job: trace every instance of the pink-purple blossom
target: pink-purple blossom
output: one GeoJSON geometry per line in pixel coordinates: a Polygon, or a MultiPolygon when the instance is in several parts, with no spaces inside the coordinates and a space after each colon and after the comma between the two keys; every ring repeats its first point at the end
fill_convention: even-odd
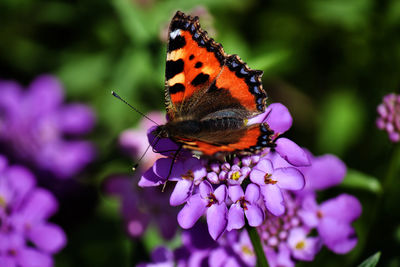
{"type": "MultiPolygon", "coordinates": [[[[143,170],[153,165],[157,158],[163,159],[157,163],[161,164],[165,160],[171,160],[161,155],[155,153],[150,150],[145,154],[138,167],[135,174],[131,176],[127,174],[116,174],[107,178],[104,184],[103,188],[106,194],[119,198],[121,203],[120,212],[124,221],[124,226],[128,235],[134,238],[141,237],[145,232],[150,224],[155,224],[164,238],[169,239],[173,238],[177,229],[177,222],[176,217],[178,212],[177,208],[169,204],[169,196],[172,191],[171,187],[165,188],[165,193],[158,188],[140,188],[137,183],[137,178],[142,175],[146,175],[143,170]]],[[[126,130],[122,132],[119,138],[120,148],[125,152],[133,159],[140,157],[146,151],[148,144],[139,139],[147,130],[151,125],[147,119],[143,119],[139,124],[139,127],[126,130]]],[[[164,119],[160,112],[153,112],[146,115],[153,120],[161,123],[164,119]]],[[[154,172],[150,172],[155,176],[154,172]]]]}
{"type": "Polygon", "coordinates": [[[165,192],[161,192],[158,188],[147,188],[145,189],[138,187],[136,180],[138,176],[120,175],[115,175],[108,177],[104,185],[104,190],[106,194],[116,197],[121,201],[120,212],[124,222],[124,227],[127,234],[132,237],[137,238],[143,235],[151,223],[155,224],[159,230],[161,235],[166,239],[170,239],[174,237],[177,229],[177,223],[176,218],[178,210],[174,207],[169,205],[168,200],[168,194],[171,190],[168,187],[165,192]]]}
{"type": "Polygon", "coordinates": [[[383,97],[383,102],[377,106],[378,117],[376,123],[377,127],[382,130],[385,130],[388,134],[390,141],[395,142],[400,142],[400,95],[392,93],[383,97]]]}
{"type": "MultiPolygon", "coordinates": [[[[207,228],[214,245],[205,250],[194,249],[190,244],[178,251],[186,251],[184,262],[189,262],[195,266],[206,263],[221,266],[254,266],[256,258],[244,228],[246,224],[257,229],[270,266],[294,266],[296,261],[312,261],[323,245],[336,253],[345,253],[351,250],[358,241],[351,223],[360,216],[361,206],[356,198],[345,194],[318,204],[316,200],[316,191],[328,188],[341,183],[346,173],[346,167],[343,162],[333,155],[314,156],[291,140],[282,136],[291,126],[292,120],[288,110],[282,104],[271,104],[263,114],[249,120],[249,123],[267,122],[274,133],[273,146],[251,155],[233,155],[222,161],[210,158],[194,157],[187,151],[181,154],[175,154],[179,146],[167,138],[156,140],[149,129],[148,136],[150,144],[161,147],[165,158],[159,158],[149,170],[144,173],[139,182],[140,186],[155,186],[172,183],[176,184],[170,198],[170,205],[184,205],[177,217],[179,225],[190,232],[202,216],[206,216],[207,228]],[[237,248],[242,246],[243,250],[237,249],[232,250],[225,247],[226,241],[230,239],[230,248],[237,248]],[[231,239],[234,234],[236,238],[231,239]]],[[[175,253],[174,263],[180,261],[175,253]]]]}
{"type": "Polygon", "coordinates": [[[276,145],[273,149],[269,148],[252,155],[236,155],[223,162],[211,159],[193,157],[188,151],[178,154],[174,160],[174,154],[179,147],[169,139],[155,139],[151,128],[148,132],[149,143],[153,145],[154,150],[161,151],[168,158],[159,158],[149,170],[145,172],[140,180],[139,185],[144,187],[161,185],[167,182],[177,182],[169,200],[171,205],[185,205],[178,216],[179,225],[186,229],[191,227],[202,215],[206,215],[211,237],[216,238],[222,235],[225,230],[238,229],[244,226],[244,214],[252,226],[260,225],[264,217],[264,208],[277,215],[282,215],[285,209],[283,196],[280,190],[301,190],[305,184],[303,175],[296,166],[309,166],[309,155],[300,147],[292,141],[279,136],[291,127],[291,117],[286,108],[280,104],[274,104],[269,107],[265,113],[253,119],[254,123],[259,122],[270,122],[277,131],[274,135],[276,145]],[[206,187],[207,193],[202,193],[206,187]]]}
{"type": "MultiPolygon", "coordinates": [[[[316,193],[315,188],[319,188],[318,183],[318,177],[310,177],[314,174],[318,174],[319,170],[312,170],[314,164],[307,167],[305,182],[309,185],[307,191],[283,191],[285,209],[284,214],[277,216],[273,215],[266,207],[261,205],[263,214],[263,219],[261,224],[256,227],[269,265],[273,267],[293,267],[299,261],[312,261],[323,246],[338,254],[346,253],[353,249],[357,242],[355,231],[352,224],[361,214],[361,205],[355,197],[345,194],[323,201],[319,205],[316,199],[316,193]]],[[[263,203],[261,194],[256,190],[260,187],[253,183],[247,186],[245,194],[239,185],[229,186],[228,194],[232,202],[228,215],[228,223],[227,230],[217,239],[211,235],[212,239],[206,233],[206,226],[200,222],[196,223],[193,227],[183,233],[183,242],[182,247],[176,249],[164,264],[188,266],[255,266],[256,256],[246,230],[242,228],[243,218],[245,214],[242,203],[257,205],[263,203]],[[235,220],[230,221],[231,209],[235,210],[235,216],[239,214],[235,220]]],[[[334,169],[343,167],[343,162],[331,155],[325,160],[325,156],[315,157],[307,151],[312,162],[322,160],[325,171],[332,174],[323,176],[324,179],[332,179],[332,182],[325,182],[326,188],[338,184],[345,174],[346,170],[341,170],[342,176],[338,177],[334,169]]],[[[196,212],[198,217],[205,210],[195,211],[198,207],[186,203],[185,208],[191,208],[189,212],[196,212]]],[[[207,202],[199,199],[195,203],[200,203],[203,210],[207,202]]],[[[212,193],[208,183],[206,193],[212,193]]],[[[201,198],[200,194],[194,194],[194,198],[201,198]]],[[[276,162],[280,165],[288,166],[283,162],[276,162]]],[[[320,169],[322,165],[316,164],[316,168],[320,169]]],[[[208,232],[210,232],[210,225],[208,221],[208,232]]]]}
{"type": "Polygon", "coordinates": [[[0,266],[20,266],[24,267],[35,266],[49,267],[54,265],[52,255],[60,251],[66,244],[66,236],[63,230],[57,225],[47,221],[58,210],[58,204],[56,198],[48,191],[44,189],[36,187],[36,183],[35,178],[29,170],[21,166],[15,165],[8,165],[6,157],[0,156],[0,266]]]}
{"type": "Polygon", "coordinates": [[[95,153],[93,145],[87,141],[81,140],[80,136],[88,133],[93,128],[95,119],[94,113],[88,106],[77,103],[64,104],[64,94],[62,85],[58,79],[50,75],[43,75],[38,77],[25,89],[15,82],[11,81],[0,81],[0,90],[2,94],[0,101],[0,144],[4,151],[11,153],[14,157],[36,168],[47,171],[59,178],[68,178],[76,174],[94,159],[95,153]]]}

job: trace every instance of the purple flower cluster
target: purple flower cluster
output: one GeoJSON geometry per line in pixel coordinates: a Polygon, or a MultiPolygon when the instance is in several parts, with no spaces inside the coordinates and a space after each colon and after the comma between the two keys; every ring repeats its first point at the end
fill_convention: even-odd
{"type": "Polygon", "coordinates": [[[400,95],[392,93],[384,96],[383,101],[379,106],[378,104],[377,111],[379,116],[376,122],[377,127],[382,130],[386,130],[389,136],[389,139],[393,142],[398,142],[400,139],[400,95]]]}
{"type": "Polygon", "coordinates": [[[66,237],[64,232],[58,225],[48,222],[48,219],[57,211],[58,205],[54,196],[49,191],[35,187],[35,178],[27,169],[21,166],[13,165],[8,165],[6,157],[0,156],[0,266],[15,266],[28,267],[35,266],[48,267],[53,266],[53,262],[52,255],[62,249],[66,243],[66,237]]]}
{"type": "MultiPolygon", "coordinates": [[[[295,266],[295,261],[312,261],[323,245],[337,254],[344,254],[353,249],[357,242],[356,235],[351,223],[361,215],[361,205],[356,198],[347,194],[342,194],[334,198],[326,200],[319,204],[316,200],[316,191],[339,184],[343,179],[346,172],[346,167],[339,159],[331,155],[316,157],[307,152],[312,164],[310,166],[301,168],[305,178],[306,186],[304,190],[294,192],[288,191],[283,191],[285,211],[282,215],[276,216],[265,208],[265,219],[257,228],[269,265],[273,267],[288,267],[295,266]]],[[[183,246],[173,252],[159,248],[153,258],[153,262],[160,265],[149,265],[153,266],[195,266],[255,266],[256,257],[246,231],[242,230],[233,230],[225,233],[216,241],[212,241],[198,222],[193,228],[183,233],[183,246]],[[165,257],[160,257],[161,253],[165,257]]],[[[248,185],[245,194],[236,194],[242,196],[257,199],[257,192],[254,197],[247,194],[247,190],[254,190],[255,185],[248,185]]],[[[248,200],[252,205],[256,205],[256,201],[248,200]]],[[[262,201],[260,197],[258,204],[262,201]]]]}
{"type": "Polygon", "coordinates": [[[322,246],[324,245],[335,253],[342,254],[346,253],[353,249],[357,242],[357,238],[351,223],[357,219],[361,213],[361,203],[354,197],[346,194],[342,194],[335,198],[327,200],[318,205],[316,199],[316,191],[325,189],[340,184],[346,173],[346,167],[343,162],[333,155],[325,155],[318,157],[314,157],[310,152],[306,151],[311,162],[311,166],[299,168],[304,175],[306,184],[304,189],[295,193],[285,192],[285,200],[286,212],[281,216],[275,216],[268,214],[266,220],[258,229],[259,234],[263,243],[267,258],[271,266],[294,266],[295,264],[292,259],[304,261],[312,261],[322,246]]]}
{"type": "MultiPolygon", "coordinates": [[[[128,235],[134,238],[142,236],[150,223],[155,223],[158,227],[162,236],[166,239],[170,239],[174,236],[177,229],[176,219],[177,213],[177,208],[169,205],[168,199],[168,195],[171,191],[170,187],[166,188],[165,192],[161,192],[158,188],[148,188],[144,190],[137,185],[136,179],[137,175],[141,175],[143,169],[149,168],[161,156],[149,150],[144,156],[134,177],[127,175],[114,175],[107,178],[104,187],[105,193],[119,198],[121,202],[121,213],[124,220],[125,228],[128,235]]],[[[143,118],[136,129],[129,129],[122,132],[119,138],[120,148],[132,158],[136,158],[144,153],[149,145],[141,140],[147,129],[154,124],[143,118]]],[[[160,112],[152,112],[146,115],[154,121],[161,124],[165,121],[165,116],[160,112]]]]}
{"type": "MultiPolygon", "coordinates": [[[[245,216],[250,225],[256,227],[261,225],[265,218],[266,210],[276,216],[284,215],[285,209],[283,192],[287,190],[301,190],[304,186],[304,177],[297,167],[310,165],[309,159],[306,152],[296,144],[287,138],[277,138],[291,127],[292,119],[286,107],[280,104],[271,104],[265,113],[251,119],[249,123],[255,123],[266,122],[275,133],[275,141],[276,147],[272,150],[268,148],[253,156],[237,156],[228,161],[221,162],[193,157],[190,153],[183,153],[174,163],[170,152],[164,154],[171,157],[158,159],[153,166],[142,177],[139,183],[140,186],[155,186],[163,184],[168,180],[177,182],[170,198],[171,206],[185,205],[178,215],[178,224],[185,229],[191,228],[202,215],[206,215],[210,235],[215,239],[219,238],[225,230],[240,229],[245,225],[245,216]]],[[[160,139],[154,147],[157,151],[173,151],[177,149],[177,145],[168,139],[160,139]]],[[[148,133],[150,145],[155,143],[151,128],[148,133]]]]}
{"type": "Polygon", "coordinates": [[[49,172],[60,178],[68,178],[76,174],[94,158],[94,149],[91,143],[76,138],[81,135],[89,132],[94,126],[94,114],[91,109],[82,104],[63,104],[63,89],[60,83],[55,77],[48,75],[42,75],[35,79],[28,88],[24,89],[14,81],[0,81],[1,96],[0,101],[0,145],[4,151],[11,154],[17,159],[36,167],[49,172]]]}
{"type": "Polygon", "coordinates": [[[207,228],[204,224],[199,222],[192,228],[182,233],[182,246],[173,251],[168,250],[164,247],[159,247],[154,250],[151,258],[153,263],[147,264],[143,263],[138,265],[138,267],[163,266],[175,266],[182,267],[191,266],[195,267],[206,266],[230,266],[234,267],[245,266],[255,266],[256,260],[249,237],[245,231],[240,232],[235,230],[228,232],[216,241],[212,240],[207,233],[207,228]]]}
{"type": "Polygon", "coordinates": [[[137,238],[142,236],[150,223],[156,224],[162,236],[166,239],[170,239],[174,237],[177,229],[176,219],[177,211],[176,207],[170,206],[168,202],[168,190],[164,192],[156,188],[149,188],[148,190],[144,190],[138,186],[135,177],[124,175],[113,175],[106,180],[105,187],[105,192],[108,194],[119,198],[121,202],[120,211],[124,220],[125,229],[130,237],[137,238]]]}

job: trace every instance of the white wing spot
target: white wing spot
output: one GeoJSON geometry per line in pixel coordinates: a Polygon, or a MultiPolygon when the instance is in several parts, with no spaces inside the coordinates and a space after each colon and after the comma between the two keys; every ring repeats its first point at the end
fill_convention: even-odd
{"type": "Polygon", "coordinates": [[[176,30],[170,33],[170,37],[171,39],[175,39],[177,36],[181,34],[181,33],[180,29],[176,29],[176,30]]]}

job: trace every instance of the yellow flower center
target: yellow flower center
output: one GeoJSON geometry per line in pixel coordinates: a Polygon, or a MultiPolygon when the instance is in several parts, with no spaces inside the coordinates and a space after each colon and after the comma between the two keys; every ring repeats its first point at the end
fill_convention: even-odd
{"type": "Polygon", "coordinates": [[[245,245],[242,246],[242,251],[244,254],[251,255],[251,256],[255,254],[254,253],[250,247],[245,245]]]}
{"type": "Polygon", "coordinates": [[[6,206],[6,201],[4,197],[0,196],[0,207],[1,207],[5,208],[6,206]]]}
{"type": "Polygon", "coordinates": [[[323,216],[323,215],[322,211],[318,210],[317,212],[317,216],[320,220],[323,216]]]}
{"type": "Polygon", "coordinates": [[[187,173],[182,175],[182,179],[188,180],[192,180],[194,179],[194,175],[192,170],[188,170],[187,173]]]}
{"type": "Polygon", "coordinates": [[[305,242],[303,241],[301,241],[297,243],[295,247],[296,249],[300,250],[305,248],[305,242]]]}
{"type": "Polygon", "coordinates": [[[271,179],[272,174],[268,174],[268,173],[264,176],[264,180],[265,184],[275,184],[278,182],[275,180],[271,179]]]}
{"type": "Polygon", "coordinates": [[[235,180],[236,182],[240,177],[240,173],[241,172],[237,171],[233,173],[231,179],[235,180]]]}

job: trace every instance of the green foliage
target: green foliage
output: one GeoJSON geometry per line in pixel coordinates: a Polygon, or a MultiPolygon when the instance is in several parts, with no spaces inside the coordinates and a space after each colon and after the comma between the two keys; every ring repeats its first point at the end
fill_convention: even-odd
{"type": "MultiPolygon", "coordinates": [[[[323,250],[315,261],[304,266],[352,266],[369,256],[371,251],[383,251],[381,263],[400,262],[399,254],[399,176],[397,155],[390,167],[389,145],[385,134],[379,134],[375,126],[376,106],[385,94],[399,89],[400,35],[400,2],[396,0],[375,1],[371,0],[245,1],[236,0],[206,1],[186,0],[117,0],[107,1],[85,0],[80,1],[52,0],[2,0],[0,4],[0,59],[1,79],[14,79],[26,85],[40,73],[52,73],[60,78],[65,87],[67,100],[82,102],[94,108],[97,116],[97,127],[87,138],[97,145],[97,160],[79,179],[80,184],[89,188],[76,209],[83,205],[87,208],[77,219],[64,220],[58,219],[68,235],[68,247],[56,257],[56,266],[130,266],[147,259],[150,248],[163,244],[176,248],[180,241],[178,236],[170,243],[164,241],[152,225],[142,240],[130,240],[122,228],[118,200],[105,197],[101,186],[110,173],[130,173],[131,161],[118,150],[117,140],[121,131],[134,126],[141,117],[110,95],[112,89],[144,113],[164,108],[164,76],[166,44],[162,37],[174,12],[180,10],[191,13],[201,6],[200,22],[225,49],[227,53],[237,54],[253,68],[264,70],[263,82],[271,101],[279,101],[288,106],[294,118],[294,126],[288,133],[299,144],[306,147],[316,154],[332,153],[341,157],[348,166],[348,174],[340,187],[321,194],[324,199],[334,193],[348,191],[358,197],[363,205],[363,216],[356,226],[360,242],[353,253],[344,257],[323,250]],[[370,230],[371,215],[379,218],[377,227],[370,230]],[[378,205],[377,214],[369,214],[374,211],[377,200],[385,203],[384,208],[378,205]],[[384,200],[387,192],[391,192],[391,198],[384,200]],[[385,182],[388,171],[390,179],[385,182]]],[[[380,256],[378,252],[359,266],[375,266],[380,256]]]]}
{"type": "Polygon", "coordinates": [[[378,264],[381,254],[382,253],[378,252],[368,258],[359,265],[357,266],[360,267],[374,267],[378,264]]]}
{"type": "Polygon", "coordinates": [[[345,178],[341,185],[343,187],[365,190],[376,194],[382,193],[382,187],[380,183],[377,178],[371,176],[363,173],[359,171],[351,169],[349,169],[345,178]]]}

